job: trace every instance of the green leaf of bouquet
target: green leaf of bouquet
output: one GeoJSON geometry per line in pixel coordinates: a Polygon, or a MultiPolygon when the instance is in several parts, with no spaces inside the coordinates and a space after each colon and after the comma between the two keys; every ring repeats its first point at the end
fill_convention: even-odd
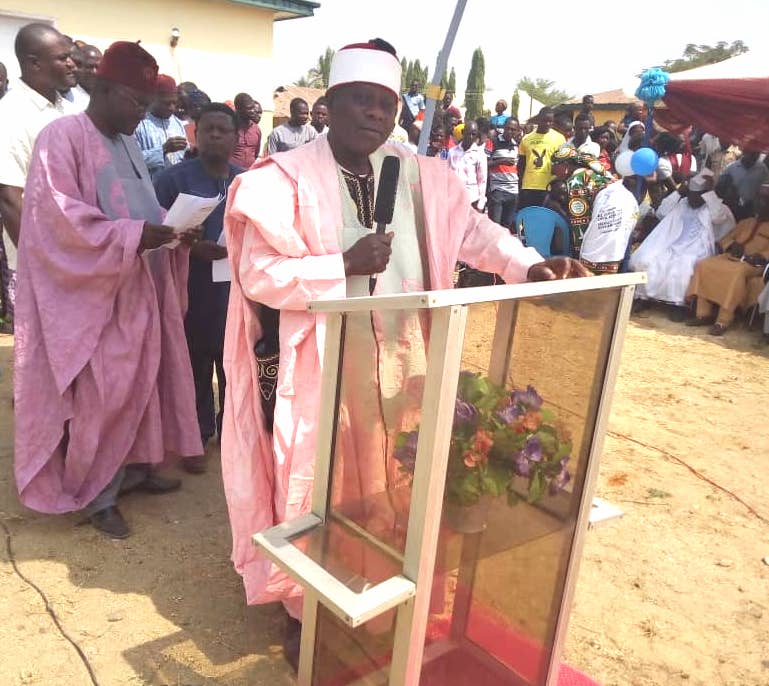
{"type": "Polygon", "coordinates": [[[529,485],[527,501],[531,504],[538,502],[541,498],[544,492],[545,486],[545,480],[543,475],[538,470],[533,476],[529,485]]]}

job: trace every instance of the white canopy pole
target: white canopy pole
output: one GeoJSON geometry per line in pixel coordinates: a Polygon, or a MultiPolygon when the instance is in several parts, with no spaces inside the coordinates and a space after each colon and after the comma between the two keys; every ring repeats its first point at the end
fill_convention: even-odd
{"type": "Polygon", "coordinates": [[[442,96],[440,84],[442,76],[447,67],[449,56],[453,47],[453,43],[461,21],[467,0],[457,0],[456,6],[443,47],[438,55],[432,81],[426,92],[426,104],[424,120],[418,146],[418,154],[425,155],[428,145],[434,116],[438,103],[442,96]]]}

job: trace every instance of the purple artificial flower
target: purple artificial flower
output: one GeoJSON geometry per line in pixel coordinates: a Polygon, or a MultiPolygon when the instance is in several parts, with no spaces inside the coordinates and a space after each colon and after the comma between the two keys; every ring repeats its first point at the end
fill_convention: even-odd
{"type": "Polygon", "coordinates": [[[528,410],[537,411],[541,408],[543,401],[542,397],[537,392],[533,386],[528,385],[526,391],[516,390],[511,394],[512,403],[518,405],[522,405],[528,410]]]}
{"type": "Polygon", "coordinates": [[[515,403],[511,403],[496,412],[497,418],[508,425],[514,424],[516,420],[524,414],[524,410],[520,409],[515,403]]]}
{"type": "Polygon", "coordinates": [[[561,471],[551,480],[548,491],[550,495],[555,495],[564,488],[567,483],[571,480],[571,476],[566,466],[570,458],[567,456],[560,461],[561,467],[561,471]]]}
{"type": "Polygon", "coordinates": [[[524,451],[519,451],[514,458],[514,470],[516,474],[522,477],[529,477],[531,469],[530,463],[525,454],[524,451]]]}
{"type": "Polygon", "coordinates": [[[530,462],[541,462],[543,458],[542,447],[539,437],[533,436],[528,439],[522,451],[522,452],[530,462]]]}
{"type": "Polygon", "coordinates": [[[415,466],[418,435],[418,431],[413,431],[408,433],[405,443],[400,447],[396,448],[394,452],[394,456],[402,465],[404,469],[412,473],[414,472],[415,466]]]}
{"type": "Polygon", "coordinates": [[[455,405],[455,410],[453,422],[454,426],[471,422],[478,414],[478,411],[476,407],[470,403],[463,400],[457,399],[455,405]]]}

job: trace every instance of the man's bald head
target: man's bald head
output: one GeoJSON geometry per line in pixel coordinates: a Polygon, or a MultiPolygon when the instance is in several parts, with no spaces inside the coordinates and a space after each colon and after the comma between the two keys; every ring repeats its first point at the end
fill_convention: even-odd
{"type": "Polygon", "coordinates": [[[60,41],[64,41],[71,44],[71,40],[62,34],[52,26],[48,24],[39,22],[24,25],[19,31],[16,36],[14,46],[16,56],[20,64],[24,61],[28,59],[30,55],[37,55],[49,45],[53,42],[60,41]]]}
{"type": "Polygon", "coordinates": [[[79,84],[86,92],[90,93],[93,87],[95,76],[102,58],[102,53],[98,48],[92,45],[84,45],[73,52],[73,59],[77,67],[77,79],[79,84]]]}
{"type": "Polygon", "coordinates": [[[22,77],[25,83],[52,101],[55,97],[55,91],[65,91],[76,84],[76,76],[75,65],[71,57],[73,42],[50,25],[36,22],[22,27],[17,34],[15,41],[15,52],[21,69],[22,77]]]}

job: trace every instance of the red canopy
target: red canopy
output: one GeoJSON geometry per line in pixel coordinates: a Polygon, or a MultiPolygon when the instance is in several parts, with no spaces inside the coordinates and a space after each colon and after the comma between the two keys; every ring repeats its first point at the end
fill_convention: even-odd
{"type": "Polygon", "coordinates": [[[693,124],[699,129],[717,136],[721,141],[739,145],[744,150],[769,151],[769,78],[743,78],[739,79],[712,79],[671,81],[667,84],[664,102],[667,109],[655,109],[655,120],[669,130],[680,131],[693,124]]]}

